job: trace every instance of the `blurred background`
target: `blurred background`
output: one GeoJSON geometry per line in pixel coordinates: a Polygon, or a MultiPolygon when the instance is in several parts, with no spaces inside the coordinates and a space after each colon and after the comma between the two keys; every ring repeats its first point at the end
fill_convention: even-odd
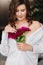
{"type": "Polygon", "coordinates": [[[0,42],[1,40],[1,33],[4,28],[8,22],[8,11],[9,5],[11,1],[12,0],[0,0],[0,42]]]}
{"type": "MultiPolygon", "coordinates": [[[[8,13],[9,5],[11,1],[12,0],[0,0],[0,40],[1,42],[1,37],[2,31],[7,24],[8,22],[8,13]]],[[[31,7],[30,5],[32,16],[33,19],[38,21],[42,23],[43,25],[43,0],[29,0],[30,2],[31,7]]],[[[0,54],[0,65],[4,65],[6,58],[7,57],[5,57],[0,54]]],[[[38,63],[39,61],[38,65],[43,65],[43,55],[42,53],[39,57],[38,63]]]]}

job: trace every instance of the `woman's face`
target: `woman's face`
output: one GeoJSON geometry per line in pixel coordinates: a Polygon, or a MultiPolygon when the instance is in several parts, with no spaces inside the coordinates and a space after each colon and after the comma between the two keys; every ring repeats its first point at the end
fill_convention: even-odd
{"type": "Polygon", "coordinates": [[[26,20],[26,14],[27,12],[26,7],[23,3],[21,6],[20,4],[17,8],[16,13],[16,18],[20,21],[24,20],[25,18],[26,20]]]}

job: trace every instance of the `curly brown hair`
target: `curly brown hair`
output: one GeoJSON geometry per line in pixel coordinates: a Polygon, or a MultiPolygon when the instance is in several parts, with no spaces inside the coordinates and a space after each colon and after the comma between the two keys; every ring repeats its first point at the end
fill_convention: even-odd
{"type": "Polygon", "coordinates": [[[27,12],[26,18],[28,19],[28,22],[32,23],[31,19],[32,21],[31,17],[31,13],[30,4],[29,0],[12,0],[9,6],[9,15],[8,19],[10,24],[13,28],[14,25],[16,28],[15,23],[17,19],[15,13],[18,6],[22,4],[25,4],[27,12]]]}

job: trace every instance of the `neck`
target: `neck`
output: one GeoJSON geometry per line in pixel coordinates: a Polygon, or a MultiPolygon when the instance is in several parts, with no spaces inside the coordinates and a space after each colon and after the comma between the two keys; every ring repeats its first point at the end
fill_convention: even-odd
{"type": "Polygon", "coordinates": [[[18,21],[18,23],[26,23],[27,21],[27,19],[23,19],[25,20],[18,21]]]}

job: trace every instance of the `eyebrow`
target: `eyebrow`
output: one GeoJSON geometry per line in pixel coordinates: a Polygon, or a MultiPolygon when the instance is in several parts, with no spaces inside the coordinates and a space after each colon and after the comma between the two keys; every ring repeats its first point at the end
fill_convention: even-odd
{"type": "MultiPolygon", "coordinates": [[[[25,10],[26,9],[22,9],[20,10],[25,10]]],[[[18,10],[19,12],[19,9],[17,9],[18,10]]]]}

